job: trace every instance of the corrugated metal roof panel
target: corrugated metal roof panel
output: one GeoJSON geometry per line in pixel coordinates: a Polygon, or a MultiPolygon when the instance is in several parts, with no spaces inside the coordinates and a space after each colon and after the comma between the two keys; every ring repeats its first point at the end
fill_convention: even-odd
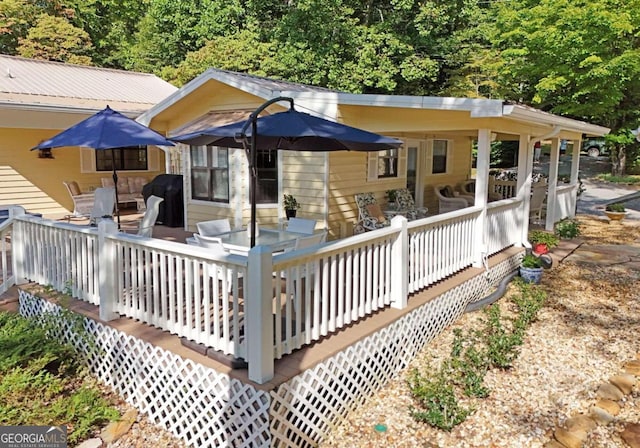
{"type": "Polygon", "coordinates": [[[152,105],[160,101],[177,90],[174,86],[153,75],[126,71],[93,67],[30,59],[4,55],[0,55],[0,98],[4,94],[23,94],[66,98],[89,99],[140,103],[152,105]]]}

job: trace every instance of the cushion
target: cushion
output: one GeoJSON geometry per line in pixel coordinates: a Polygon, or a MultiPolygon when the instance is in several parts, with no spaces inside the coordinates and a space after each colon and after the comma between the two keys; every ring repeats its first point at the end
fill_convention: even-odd
{"type": "Polygon", "coordinates": [[[455,194],[451,186],[447,185],[441,189],[441,194],[445,197],[451,198],[455,197],[455,194]]]}
{"type": "Polygon", "coordinates": [[[72,196],[76,196],[81,194],[81,191],[76,181],[72,181],[68,183],[68,185],[69,189],[72,196]]]}
{"type": "Polygon", "coordinates": [[[127,177],[129,193],[134,194],[142,194],[142,190],[147,181],[144,177],[136,176],[130,176],[132,177],[127,177]]]}
{"type": "Polygon", "coordinates": [[[366,209],[370,216],[377,219],[379,223],[383,223],[387,220],[379,205],[377,204],[370,204],[366,206],[366,209]]]}

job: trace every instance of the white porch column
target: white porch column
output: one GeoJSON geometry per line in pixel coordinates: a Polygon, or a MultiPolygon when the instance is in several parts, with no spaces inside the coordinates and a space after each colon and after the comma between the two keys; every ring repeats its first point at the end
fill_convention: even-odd
{"type": "Polygon", "coordinates": [[[488,188],[491,139],[491,133],[490,129],[478,129],[478,145],[476,181],[475,190],[475,206],[483,208],[477,219],[475,224],[473,266],[476,267],[482,267],[484,258],[487,252],[484,235],[486,224],[488,188]]]}
{"type": "Polygon", "coordinates": [[[551,149],[549,165],[549,174],[547,198],[546,213],[546,218],[545,229],[549,231],[553,230],[555,222],[555,214],[557,198],[557,191],[556,193],[557,186],[558,168],[560,148],[560,138],[551,138],[551,149]]]}
{"type": "Polygon", "coordinates": [[[578,179],[579,171],[581,141],[581,139],[575,139],[572,141],[573,145],[571,164],[570,185],[575,186],[575,194],[573,198],[574,206],[570,212],[570,217],[574,218],[576,214],[578,195],[579,183],[578,179]]]}
{"type": "MultiPolygon", "coordinates": [[[[12,257],[11,258],[12,268],[15,284],[22,284],[27,283],[24,266],[25,262],[24,249],[25,237],[24,233],[20,233],[16,232],[16,224],[14,220],[12,231],[11,248],[12,257]]],[[[19,216],[24,216],[26,213],[24,208],[20,206],[9,206],[9,215],[10,219],[19,216]]]]}
{"type": "Polygon", "coordinates": [[[530,142],[530,135],[519,135],[518,165],[516,195],[516,197],[523,202],[519,210],[521,218],[520,234],[516,241],[521,241],[517,246],[527,245],[528,241],[529,221],[530,197],[532,178],[534,151],[533,146],[535,142],[530,142]]]}
{"type": "Polygon", "coordinates": [[[116,287],[116,279],[119,269],[117,265],[115,244],[105,236],[118,233],[117,224],[112,220],[101,220],[98,224],[98,255],[99,263],[98,267],[99,289],[99,315],[101,320],[108,321],[116,319],[120,316],[115,310],[116,296],[117,292],[116,287]]]}
{"type": "MultiPolygon", "coordinates": [[[[407,263],[398,263],[396,262],[391,264],[391,307],[398,309],[403,309],[407,307],[408,293],[408,267],[407,263]]],[[[400,229],[400,233],[392,245],[391,252],[391,260],[407,260],[409,252],[408,245],[407,219],[399,214],[391,220],[391,227],[400,229]]]]}
{"type": "Polygon", "coordinates": [[[246,293],[246,308],[245,312],[246,320],[245,329],[247,349],[248,375],[249,379],[259,384],[263,384],[274,377],[274,355],[273,351],[274,327],[272,312],[273,289],[272,284],[273,278],[272,253],[266,246],[256,246],[250,250],[248,258],[247,277],[244,283],[246,293]]]}

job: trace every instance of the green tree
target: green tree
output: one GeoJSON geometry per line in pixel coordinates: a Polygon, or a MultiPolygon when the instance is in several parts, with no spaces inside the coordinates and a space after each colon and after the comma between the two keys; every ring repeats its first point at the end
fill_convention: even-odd
{"type": "Polygon", "coordinates": [[[611,128],[616,137],[611,140],[612,151],[619,155],[613,159],[613,173],[619,175],[624,173],[625,152],[634,144],[625,142],[629,135],[628,129],[638,126],[640,110],[637,106],[640,99],[640,0],[551,0],[531,1],[497,5],[497,19],[494,45],[501,49],[502,67],[502,79],[505,85],[509,85],[510,99],[520,100],[549,111],[595,122],[611,128]]]}
{"type": "Polygon", "coordinates": [[[91,65],[91,59],[88,55],[92,47],[89,35],[81,29],[75,27],[61,17],[55,17],[48,15],[41,15],[34,26],[30,28],[25,38],[20,38],[17,50],[20,55],[28,58],[41,59],[87,65],[91,65]]]}

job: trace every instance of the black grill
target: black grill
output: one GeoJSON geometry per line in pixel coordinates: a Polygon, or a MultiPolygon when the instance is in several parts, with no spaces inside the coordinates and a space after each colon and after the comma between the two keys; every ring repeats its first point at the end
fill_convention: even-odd
{"type": "Polygon", "coordinates": [[[158,217],[156,223],[171,227],[180,227],[184,225],[183,186],[183,175],[162,174],[157,176],[149,183],[143,186],[142,193],[146,203],[149,196],[153,195],[165,199],[160,204],[158,217]]]}

